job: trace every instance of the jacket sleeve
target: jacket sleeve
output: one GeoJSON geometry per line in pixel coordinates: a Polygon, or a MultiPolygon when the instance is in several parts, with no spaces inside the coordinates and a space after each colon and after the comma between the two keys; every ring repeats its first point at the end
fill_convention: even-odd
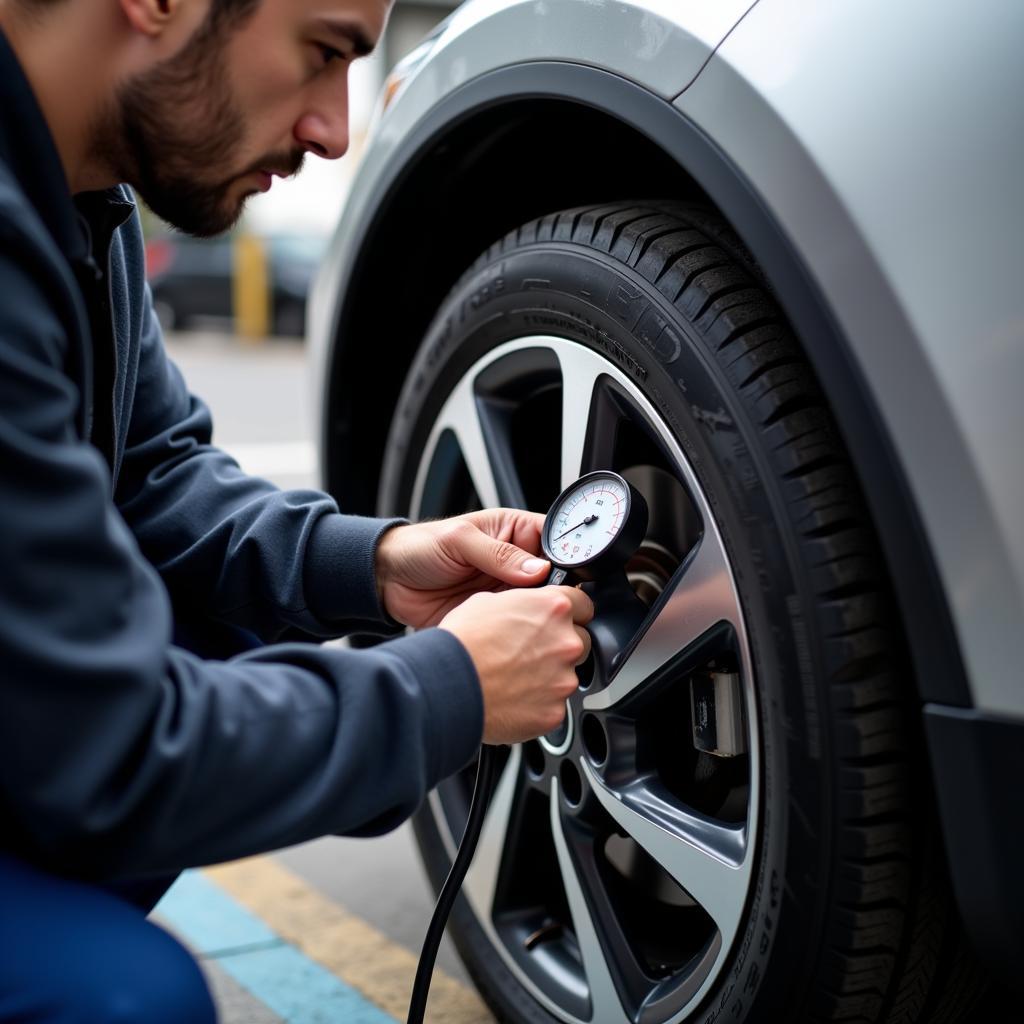
{"type": "MultiPolygon", "coordinates": [[[[140,876],[250,854],[329,833],[364,834],[388,830],[412,812],[429,787],[467,762],[480,738],[483,708],[473,665],[461,644],[445,630],[429,630],[361,652],[299,644],[271,646],[227,662],[205,662],[172,646],[168,594],[112,502],[108,467],[95,449],[75,436],[74,418],[80,394],[63,371],[68,336],[40,279],[0,233],[0,664],[0,845],[57,869],[91,877],[140,876]]],[[[217,460],[211,472],[232,487],[236,471],[217,460]]],[[[187,449],[201,444],[188,437],[176,443],[187,449]]],[[[175,474],[174,459],[156,473],[175,474]]]]}
{"type": "Polygon", "coordinates": [[[212,422],[207,406],[189,392],[180,372],[167,355],[141,267],[132,265],[141,255],[134,217],[121,231],[130,288],[137,290],[128,306],[141,312],[138,376],[114,499],[144,554],[162,576],[177,606],[187,607],[193,615],[221,620],[253,631],[265,641],[279,638],[290,626],[321,638],[353,631],[388,632],[392,626],[379,604],[374,575],[374,552],[381,533],[399,521],[340,515],[333,498],[314,490],[280,491],[268,481],[246,475],[229,455],[211,444],[212,422]]]}

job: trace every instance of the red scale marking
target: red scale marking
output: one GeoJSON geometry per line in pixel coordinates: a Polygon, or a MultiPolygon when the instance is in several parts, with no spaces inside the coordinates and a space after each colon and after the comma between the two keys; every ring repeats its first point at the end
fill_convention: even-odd
{"type": "Polygon", "coordinates": [[[622,517],[622,512],[620,508],[623,498],[614,491],[601,488],[599,492],[603,493],[610,494],[615,502],[616,509],[614,514],[616,519],[611,528],[604,532],[609,536],[616,536],[618,520],[622,517]]]}

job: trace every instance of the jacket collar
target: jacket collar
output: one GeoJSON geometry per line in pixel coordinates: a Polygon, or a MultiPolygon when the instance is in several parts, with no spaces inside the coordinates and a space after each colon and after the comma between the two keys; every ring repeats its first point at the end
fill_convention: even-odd
{"type": "Polygon", "coordinates": [[[129,191],[122,186],[95,193],[85,193],[73,200],[53,137],[30,84],[5,34],[0,29],[0,160],[8,166],[40,218],[69,262],[90,262],[92,256],[89,236],[82,228],[82,216],[104,235],[128,219],[134,209],[129,191]]]}

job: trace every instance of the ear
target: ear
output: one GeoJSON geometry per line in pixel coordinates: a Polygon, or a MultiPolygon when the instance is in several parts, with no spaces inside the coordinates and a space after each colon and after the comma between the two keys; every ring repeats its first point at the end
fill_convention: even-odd
{"type": "Polygon", "coordinates": [[[184,17],[186,10],[199,6],[208,7],[208,0],[202,0],[197,4],[196,0],[119,0],[122,11],[130,26],[136,31],[148,36],[159,36],[180,21],[192,19],[184,17]]]}

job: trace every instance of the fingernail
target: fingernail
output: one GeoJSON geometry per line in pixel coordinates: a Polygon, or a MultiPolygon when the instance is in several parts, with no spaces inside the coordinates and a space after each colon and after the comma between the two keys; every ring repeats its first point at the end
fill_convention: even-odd
{"type": "Polygon", "coordinates": [[[522,571],[528,574],[533,574],[541,570],[546,565],[545,561],[537,558],[528,558],[522,563],[521,568],[522,571]]]}

